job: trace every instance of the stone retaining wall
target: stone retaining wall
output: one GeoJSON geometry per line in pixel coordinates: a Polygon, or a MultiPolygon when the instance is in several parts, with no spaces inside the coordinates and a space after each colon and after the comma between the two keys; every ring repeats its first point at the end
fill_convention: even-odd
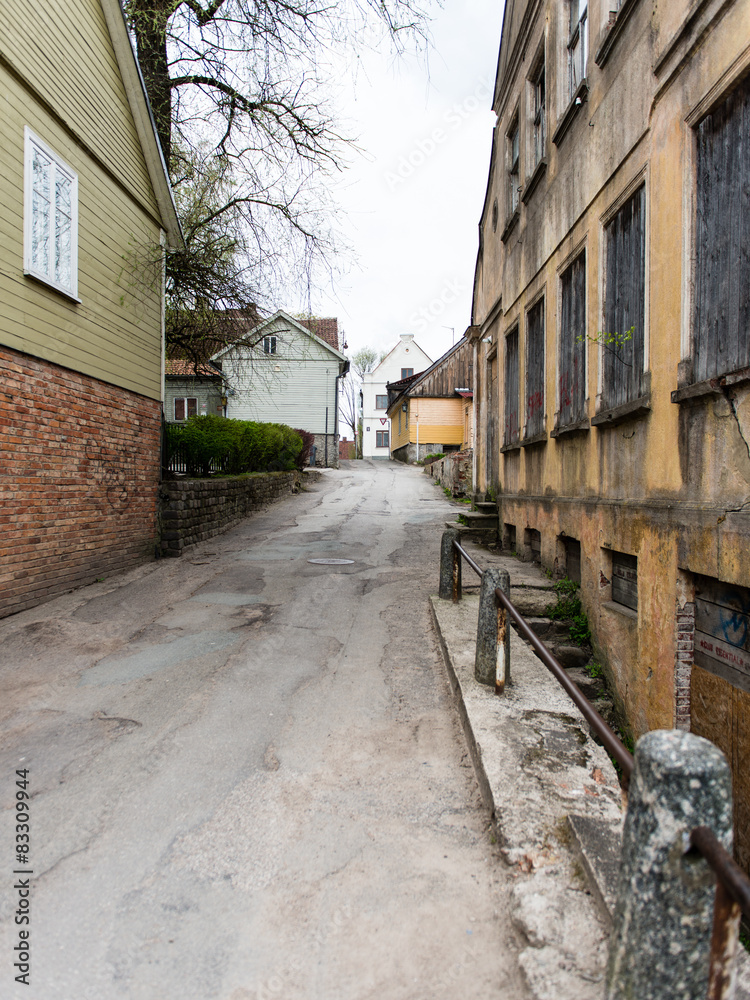
{"type": "Polygon", "coordinates": [[[302,482],[302,473],[298,471],[253,474],[212,480],[186,480],[166,481],[161,484],[161,551],[164,556],[180,557],[185,547],[210,538],[229,529],[251,513],[284,496],[299,492],[302,482]]]}
{"type": "Polygon", "coordinates": [[[464,451],[447,453],[445,458],[437,460],[425,468],[425,472],[442,485],[449,488],[453,496],[470,496],[472,491],[472,471],[473,451],[469,449],[464,451]]]}

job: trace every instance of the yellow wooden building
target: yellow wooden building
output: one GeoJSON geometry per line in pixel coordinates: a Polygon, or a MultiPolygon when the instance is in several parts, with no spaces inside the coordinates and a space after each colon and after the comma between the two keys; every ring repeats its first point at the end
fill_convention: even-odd
{"type": "Polygon", "coordinates": [[[163,310],[161,247],[182,240],[169,183],[137,64],[118,0],[60,0],[49,4],[7,4],[0,6],[0,136],[0,362],[3,374],[0,396],[0,520],[4,521],[0,551],[0,614],[12,612],[153,553],[156,525],[163,367],[163,310]]]}
{"type": "Polygon", "coordinates": [[[472,346],[465,337],[425,371],[387,385],[388,397],[387,414],[391,421],[391,457],[399,461],[412,462],[423,459],[427,454],[463,450],[471,447],[473,434],[472,371],[472,346]]]}

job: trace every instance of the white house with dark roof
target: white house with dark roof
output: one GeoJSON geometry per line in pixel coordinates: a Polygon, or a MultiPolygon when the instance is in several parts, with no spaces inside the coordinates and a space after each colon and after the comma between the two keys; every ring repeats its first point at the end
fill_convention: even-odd
{"type": "Polygon", "coordinates": [[[230,418],[280,423],[310,432],[315,436],[316,465],[338,466],[338,409],[339,379],[348,371],[349,362],[338,348],[338,325],[335,319],[299,320],[281,310],[248,331],[246,336],[217,352],[210,361],[221,366],[226,400],[225,415],[230,418]]]}
{"type": "Polygon", "coordinates": [[[362,390],[362,407],[363,421],[362,452],[363,458],[379,458],[388,459],[390,455],[390,421],[387,415],[388,399],[386,384],[395,382],[424,370],[432,364],[430,357],[415,343],[413,334],[402,334],[398,342],[388,353],[372,372],[364,376],[362,390]]]}

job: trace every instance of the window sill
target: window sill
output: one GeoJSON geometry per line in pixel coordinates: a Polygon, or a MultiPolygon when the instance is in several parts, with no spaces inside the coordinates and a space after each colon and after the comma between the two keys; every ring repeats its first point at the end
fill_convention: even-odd
{"type": "Polygon", "coordinates": [[[523,448],[547,442],[547,435],[546,431],[544,431],[528,437],[524,437],[521,441],[521,447],[523,448]]]}
{"type": "Polygon", "coordinates": [[[503,230],[500,238],[503,243],[507,242],[514,228],[518,222],[520,217],[520,209],[516,207],[516,209],[507,221],[503,230]]]}
{"type": "Polygon", "coordinates": [[[651,397],[650,392],[645,395],[611,408],[602,408],[591,420],[592,426],[610,426],[615,425],[625,420],[644,415],[651,411],[651,397]]]}
{"type": "Polygon", "coordinates": [[[70,301],[79,304],[83,301],[70,291],[40,275],[28,270],[24,270],[24,275],[33,281],[61,295],[70,301]]]}
{"type": "Polygon", "coordinates": [[[638,619],[638,613],[637,611],[617,602],[612,601],[608,601],[602,603],[602,608],[620,615],[637,623],[638,619]]]}
{"type": "Polygon", "coordinates": [[[547,166],[547,157],[542,157],[537,164],[532,173],[525,183],[521,200],[526,205],[546,172],[547,166]]]}
{"type": "Polygon", "coordinates": [[[522,446],[520,440],[519,440],[502,445],[500,450],[501,454],[516,451],[520,451],[522,446]]]}
{"type": "Polygon", "coordinates": [[[671,395],[671,401],[678,404],[696,402],[708,396],[723,395],[722,389],[726,387],[750,382],[750,368],[744,368],[731,373],[688,385],[673,391],[671,395]]]}
{"type": "Polygon", "coordinates": [[[581,82],[575,92],[571,101],[563,115],[552,137],[553,143],[559,147],[577,115],[587,100],[588,94],[588,87],[587,82],[584,78],[581,82]]]}
{"type": "Polygon", "coordinates": [[[555,426],[551,433],[551,437],[556,438],[577,433],[588,433],[590,430],[591,422],[588,417],[584,419],[564,425],[559,426],[555,426]]]}
{"type": "Polygon", "coordinates": [[[604,66],[622,34],[627,20],[637,5],[638,0],[624,0],[614,22],[606,31],[604,38],[598,48],[594,58],[595,63],[600,69],[604,66]]]}

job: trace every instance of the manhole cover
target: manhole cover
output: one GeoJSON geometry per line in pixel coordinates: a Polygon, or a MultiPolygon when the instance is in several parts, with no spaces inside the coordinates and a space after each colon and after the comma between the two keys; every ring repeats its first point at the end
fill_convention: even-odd
{"type": "Polygon", "coordinates": [[[330,565],[346,565],[353,564],[354,560],[349,559],[329,558],[313,558],[308,560],[308,562],[313,564],[330,565]]]}

